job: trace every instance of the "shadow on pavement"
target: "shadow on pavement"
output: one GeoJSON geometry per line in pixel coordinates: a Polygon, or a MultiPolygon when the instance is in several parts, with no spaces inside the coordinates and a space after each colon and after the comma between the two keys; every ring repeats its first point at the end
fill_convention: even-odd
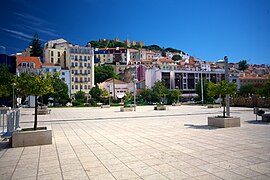
{"type": "Polygon", "coordinates": [[[211,126],[205,125],[200,125],[188,124],[184,124],[184,126],[188,126],[188,128],[197,129],[213,130],[219,129],[219,128],[211,126]]]}
{"type": "Polygon", "coordinates": [[[11,146],[8,139],[6,139],[0,138],[0,151],[2,151],[4,149],[11,148],[11,146]]]}
{"type": "Polygon", "coordinates": [[[255,124],[268,125],[270,124],[270,122],[268,121],[256,120],[258,121],[254,120],[250,120],[248,121],[244,121],[250,124],[255,124]]]}

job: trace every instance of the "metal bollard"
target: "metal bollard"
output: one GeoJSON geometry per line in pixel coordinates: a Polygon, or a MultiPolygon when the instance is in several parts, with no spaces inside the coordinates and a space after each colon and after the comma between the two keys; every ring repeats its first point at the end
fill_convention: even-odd
{"type": "Polygon", "coordinates": [[[16,119],[15,126],[15,130],[19,128],[20,128],[20,110],[17,110],[16,113],[16,119]]]}

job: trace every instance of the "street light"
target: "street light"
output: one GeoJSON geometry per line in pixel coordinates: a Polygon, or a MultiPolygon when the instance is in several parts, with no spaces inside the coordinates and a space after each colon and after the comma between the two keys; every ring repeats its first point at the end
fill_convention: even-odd
{"type": "Polygon", "coordinates": [[[202,106],[204,101],[204,97],[203,93],[204,93],[203,87],[203,83],[202,72],[202,68],[201,71],[201,96],[202,106]]]}
{"type": "Polygon", "coordinates": [[[13,89],[13,110],[15,107],[15,92],[14,91],[16,90],[14,90],[16,83],[12,83],[13,89]]]}
{"type": "Polygon", "coordinates": [[[134,78],[134,111],[136,111],[136,92],[137,86],[136,88],[136,83],[138,80],[134,78]]]}

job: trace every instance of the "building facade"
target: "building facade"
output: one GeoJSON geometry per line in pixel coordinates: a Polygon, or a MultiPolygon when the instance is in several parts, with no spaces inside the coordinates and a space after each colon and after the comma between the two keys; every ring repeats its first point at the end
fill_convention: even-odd
{"type": "Polygon", "coordinates": [[[51,63],[60,65],[64,70],[65,76],[64,74],[65,79],[70,79],[70,93],[72,97],[77,91],[82,91],[88,94],[90,90],[94,85],[94,52],[89,43],[87,47],[72,44],[63,39],[55,40],[49,41],[45,43],[44,50],[44,59],[46,63],[51,63]],[[67,78],[66,74],[69,74],[70,78],[67,78]],[[66,73],[68,69],[69,73],[66,73]]]}

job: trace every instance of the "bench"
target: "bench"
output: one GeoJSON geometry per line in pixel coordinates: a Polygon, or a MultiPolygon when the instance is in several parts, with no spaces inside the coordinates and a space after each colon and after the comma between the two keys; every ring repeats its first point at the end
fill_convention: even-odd
{"type": "Polygon", "coordinates": [[[261,115],[262,117],[262,121],[270,121],[270,114],[263,114],[261,115]]]}
{"type": "Polygon", "coordinates": [[[37,113],[39,115],[43,115],[50,114],[51,110],[47,108],[49,107],[46,106],[38,106],[37,113]]]}

